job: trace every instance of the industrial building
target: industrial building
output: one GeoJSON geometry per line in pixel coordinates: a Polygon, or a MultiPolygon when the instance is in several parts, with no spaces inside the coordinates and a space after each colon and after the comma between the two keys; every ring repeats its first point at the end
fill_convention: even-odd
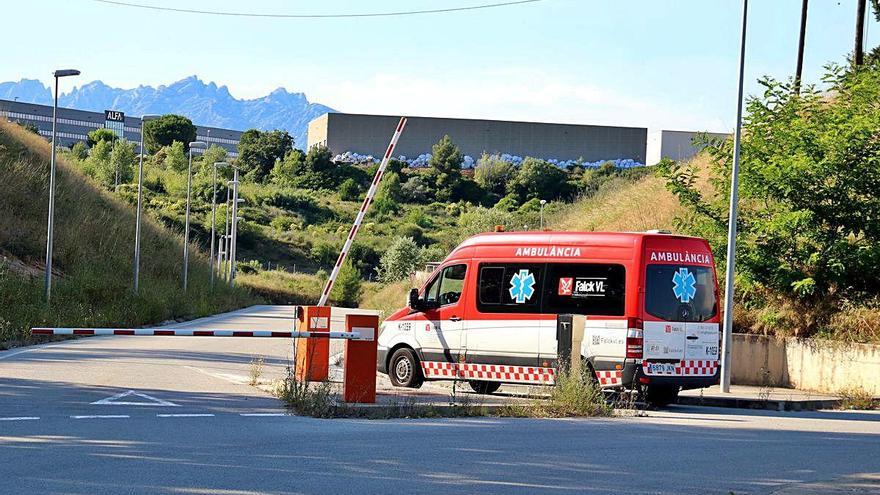
{"type": "MultiPolygon", "coordinates": [[[[415,157],[430,152],[433,145],[447,133],[465,155],[477,158],[483,153],[502,153],[563,161],[581,159],[587,162],[610,160],[632,160],[643,165],[646,161],[647,128],[601,126],[448,118],[408,117],[408,123],[394,152],[395,156],[415,157]]],[[[382,157],[400,117],[391,116],[336,113],[328,113],[311,121],[308,130],[308,146],[326,145],[335,156],[346,152],[382,157]]]]}
{"type": "MultiPolygon", "coordinates": [[[[139,143],[140,137],[141,120],[137,117],[132,117],[113,110],[108,110],[103,113],[58,107],[57,136],[60,145],[69,147],[79,141],[86,141],[88,133],[96,129],[106,127],[115,131],[127,140],[139,143]]],[[[42,136],[51,139],[53,106],[48,106],[0,99],[0,117],[9,121],[34,124],[42,136]]],[[[217,145],[226,149],[232,157],[237,156],[237,146],[241,136],[241,131],[196,125],[197,139],[211,145],[217,145]]]]}
{"type": "Polygon", "coordinates": [[[717,133],[686,131],[662,130],[658,130],[649,132],[646,155],[646,165],[654,165],[659,162],[662,158],[668,158],[678,161],[690,159],[703,149],[703,146],[695,144],[694,140],[702,134],[704,134],[713,139],[725,139],[731,136],[729,134],[717,133]]]}

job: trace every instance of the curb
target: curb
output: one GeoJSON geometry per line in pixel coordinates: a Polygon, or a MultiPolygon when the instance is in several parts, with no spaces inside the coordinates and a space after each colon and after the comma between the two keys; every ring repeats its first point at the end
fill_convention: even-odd
{"type": "Polygon", "coordinates": [[[802,400],[758,399],[747,398],[706,396],[702,397],[686,396],[679,396],[677,404],[682,405],[702,406],[780,411],[812,411],[822,409],[837,409],[841,404],[841,399],[816,399],[802,400]]]}

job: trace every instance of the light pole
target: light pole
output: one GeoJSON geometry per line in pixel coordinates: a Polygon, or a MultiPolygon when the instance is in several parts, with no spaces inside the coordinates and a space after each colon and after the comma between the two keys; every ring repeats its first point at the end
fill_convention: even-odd
{"type": "Polygon", "coordinates": [[[50,179],[49,188],[46,256],[45,281],[45,298],[47,305],[51,297],[51,287],[52,265],[54,233],[54,214],[55,192],[56,160],[56,154],[57,136],[56,132],[57,118],[58,96],[59,78],[79,75],[81,71],[73,69],[67,69],[65,70],[57,70],[52,73],[55,79],[55,88],[53,112],[52,138],[50,166],[50,179]]]}
{"type": "MultiPolygon", "coordinates": [[[[215,272],[214,264],[216,231],[215,227],[216,223],[216,198],[217,168],[224,168],[229,165],[225,162],[215,162],[213,165],[213,175],[212,204],[211,227],[210,254],[211,284],[212,290],[214,286],[215,272]]],[[[217,258],[219,269],[219,252],[217,258]]]]}
{"type": "Polygon", "coordinates": [[[140,142],[140,159],[139,164],[138,187],[136,218],[135,249],[134,262],[134,291],[136,295],[139,290],[139,271],[141,243],[141,226],[142,208],[143,186],[143,163],[145,150],[144,137],[144,131],[147,121],[157,119],[159,115],[144,115],[141,117],[140,142]]]}
{"type": "Polygon", "coordinates": [[[190,222],[191,200],[192,172],[192,160],[193,148],[197,146],[203,148],[207,148],[206,143],[199,141],[189,142],[189,158],[188,169],[187,192],[185,219],[185,233],[184,242],[183,265],[183,289],[186,293],[188,284],[188,263],[190,222]]]}
{"type": "Polygon", "coordinates": [[[543,232],[544,226],[544,207],[547,202],[546,200],[542,199],[540,201],[540,230],[542,230],[543,232]]]}
{"type": "Polygon", "coordinates": [[[722,393],[729,393],[731,373],[730,366],[732,336],[734,281],[735,254],[737,227],[738,181],[740,154],[744,75],[744,65],[746,42],[747,12],[748,0],[743,0],[741,44],[739,66],[739,78],[737,104],[737,116],[734,140],[733,163],[731,177],[728,238],[725,279],[725,296],[720,388],[722,393]]]}
{"type": "Polygon", "coordinates": [[[230,264],[230,278],[229,282],[231,287],[235,285],[236,269],[237,232],[238,216],[237,218],[239,198],[238,199],[239,172],[238,167],[233,167],[233,179],[230,183],[232,186],[232,228],[230,243],[228,248],[230,264]]]}

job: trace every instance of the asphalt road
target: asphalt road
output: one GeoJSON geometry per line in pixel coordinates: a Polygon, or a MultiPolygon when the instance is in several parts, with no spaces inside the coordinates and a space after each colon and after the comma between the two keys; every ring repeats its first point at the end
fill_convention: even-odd
{"type": "MultiPolygon", "coordinates": [[[[663,493],[832,493],[836,489],[851,489],[845,493],[880,493],[880,479],[870,474],[880,472],[880,414],[837,412],[783,413],[676,407],[644,417],[572,420],[486,419],[395,420],[318,420],[287,415],[280,403],[247,383],[252,356],[265,355],[264,381],[282,373],[288,361],[289,343],[278,339],[147,337],[110,337],[81,339],[0,353],[0,493],[93,494],[159,493],[164,494],[449,493],[663,493]]],[[[260,307],[189,325],[273,328],[289,328],[289,308],[260,307]]]]}

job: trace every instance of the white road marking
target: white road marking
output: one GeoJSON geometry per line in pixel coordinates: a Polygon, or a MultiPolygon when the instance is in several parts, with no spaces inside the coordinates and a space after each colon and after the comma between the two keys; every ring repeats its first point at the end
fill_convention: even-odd
{"type": "Polygon", "coordinates": [[[237,375],[224,373],[219,373],[211,372],[198,368],[191,366],[186,365],[185,368],[201,373],[205,375],[220,379],[226,381],[230,383],[241,385],[247,385],[250,380],[246,377],[241,375],[237,375]]]}
{"type": "Polygon", "coordinates": [[[142,393],[130,390],[90,403],[92,405],[117,405],[140,406],[152,406],[175,407],[180,407],[177,404],[142,393]],[[143,402],[121,401],[117,400],[132,395],[146,399],[152,402],[143,402]]]}
{"type": "Polygon", "coordinates": [[[182,413],[180,414],[157,414],[157,417],[162,418],[181,418],[202,417],[214,417],[214,414],[202,413],[182,413]]]}
{"type": "Polygon", "coordinates": [[[71,419],[125,419],[131,417],[128,415],[80,415],[76,416],[71,416],[71,419]]]}
{"type": "Polygon", "coordinates": [[[287,416],[287,413],[240,413],[240,416],[245,417],[280,417],[287,416]]]}
{"type": "Polygon", "coordinates": [[[41,417],[30,416],[26,417],[0,417],[0,421],[18,421],[39,420],[40,418],[41,417]]]}

